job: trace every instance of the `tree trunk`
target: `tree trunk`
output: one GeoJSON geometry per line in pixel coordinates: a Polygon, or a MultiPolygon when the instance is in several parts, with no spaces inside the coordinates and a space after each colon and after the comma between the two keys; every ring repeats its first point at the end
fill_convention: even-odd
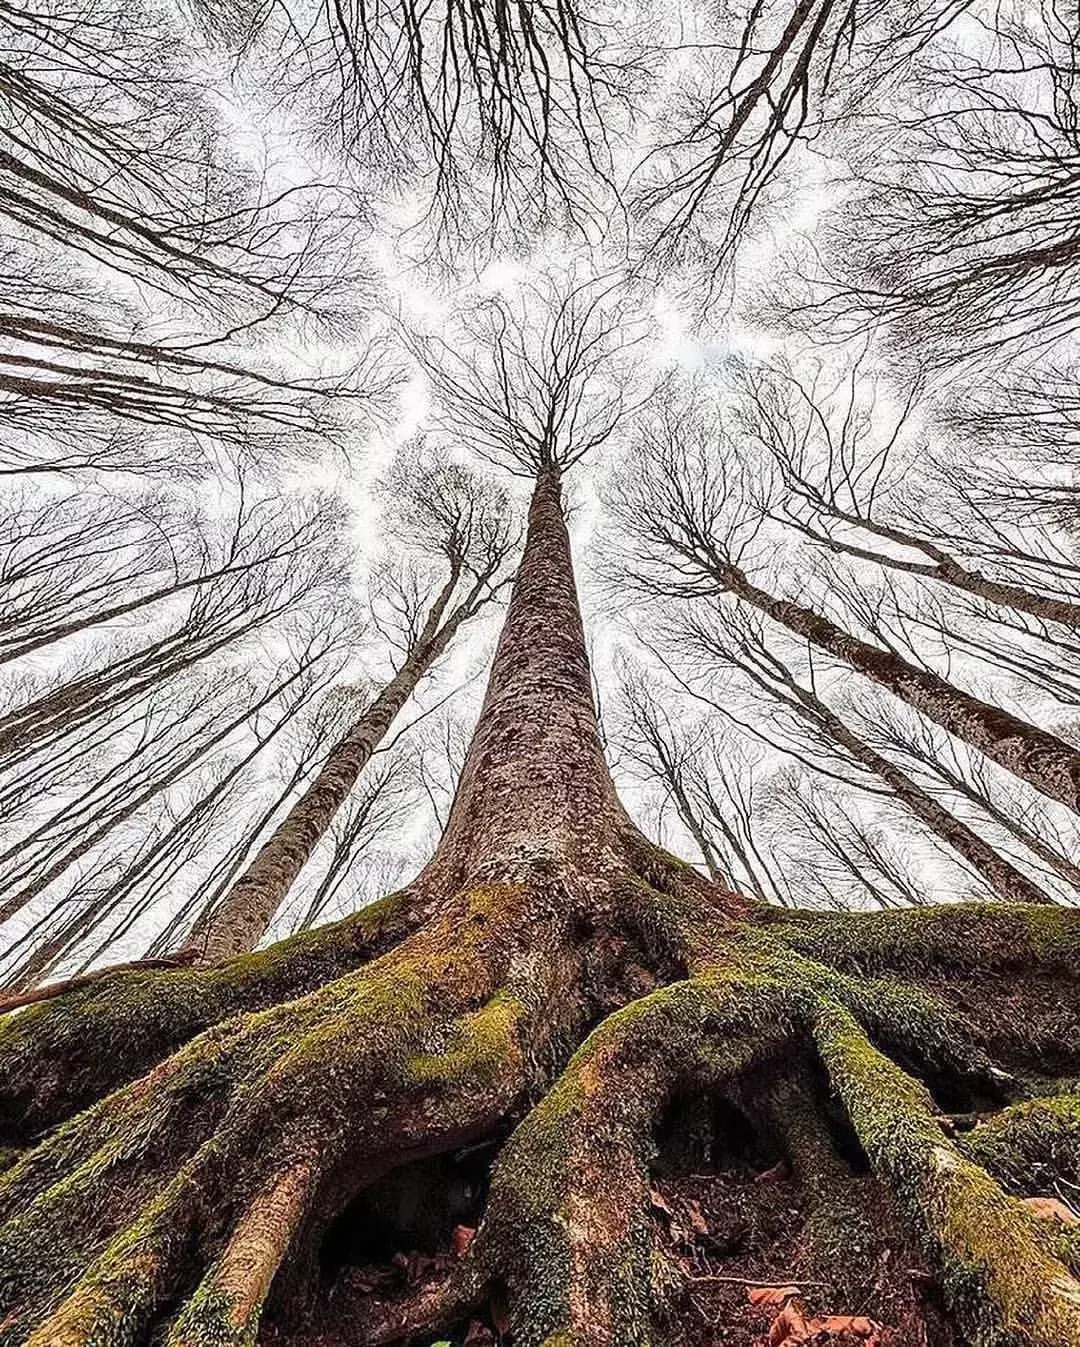
{"type": "Polygon", "coordinates": [[[926,828],[971,865],[993,892],[1006,902],[1046,904],[1054,900],[966,824],[947,809],[905,772],[858,736],[814,694],[800,687],[795,695],[809,710],[808,718],[857,762],[887,784],[897,798],[926,828]]]}
{"type": "Polygon", "coordinates": [[[556,471],[545,467],[537,480],[524,552],[481,714],[441,844],[410,888],[344,921],[212,968],[126,972],[17,1012],[0,1031],[0,1118],[14,1163],[0,1182],[0,1276],[4,1347],[318,1346],[504,1337],[518,1347],[640,1347],[659,1339],[726,1342],[747,1347],[769,1333],[768,1314],[747,1304],[746,1281],[799,1284],[807,1314],[872,1316],[883,1324],[880,1342],[1049,1347],[1080,1341],[1080,1294],[1069,1241],[1002,1188],[1027,1195],[1013,1175],[1074,1171],[1077,1101],[1055,1096],[1002,1108],[1049,1078],[1080,1075],[1080,1027],[1075,1014],[1080,926],[1062,909],[967,905],[874,915],[782,913],[727,892],[645,840],[622,809],[603,759],[556,471]],[[943,1112],[1000,1110],[966,1143],[943,1112]],[[925,1290],[936,1278],[947,1319],[925,1290]]]}
{"type": "Polygon", "coordinates": [[[738,568],[728,566],[724,573],[724,586],[787,629],[860,672],[1049,797],[1080,813],[1080,754],[1066,742],[1004,710],[960,690],[945,679],[850,634],[821,614],[792,602],[776,598],[752,584],[738,568]]]}
{"type": "Polygon", "coordinates": [[[199,962],[212,963],[255,948],[296,879],[356,783],[358,777],[420,681],[445,650],[462,619],[460,609],[445,622],[441,622],[457,580],[456,568],[430,610],[421,634],[399,670],[347,733],[335,744],[311,785],[304,791],[244,873],[218,906],[197,921],[185,946],[199,962]]]}

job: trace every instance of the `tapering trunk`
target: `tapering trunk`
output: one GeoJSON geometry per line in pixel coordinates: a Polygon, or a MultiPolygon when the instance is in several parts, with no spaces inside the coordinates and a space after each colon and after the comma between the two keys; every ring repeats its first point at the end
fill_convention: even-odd
{"type": "Polygon", "coordinates": [[[817,702],[816,716],[828,734],[858,762],[887,784],[900,802],[936,836],[971,865],[992,891],[1005,901],[1034,904],[1047,904],[1055,901],[966,824],[947,809],[900,768],[873,749],[821,703],[817,702]]]}
{"type": "Polygon", "coordinates": [[[1008,712],[961,690],[944,678],[854,636],[824,616],[801,605],[772,596],[750,582],[742,572],[731,566],[725,573],[726,588],[789,630],[857,670],[1043,793],[1080,813],[1080,754],[1066,742],[1008,712]]]}
{"type": "Polygon", "coordinates": [[[603,752],[593,697],[592,681],[562,505],[558,469],[549,466],[539,474],[530,505],[526,543],[494,659],[483,705],[439,847],[421,879],[448,892],[488,873],[510,876],[539,866],[605,869],[623,863],[618,837],[632,826],[617,798],[603,752]]]}

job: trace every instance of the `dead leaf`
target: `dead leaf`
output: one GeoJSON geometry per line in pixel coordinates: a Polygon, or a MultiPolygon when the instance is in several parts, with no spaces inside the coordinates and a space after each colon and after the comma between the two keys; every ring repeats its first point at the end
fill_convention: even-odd
{"type": "Polygon", "coordinates": [[[690,1226],[696,1233],[705,1235],[709,1234],[709,1227],[703,1216],[700,1205],[696,1200],[690,1199],[687,1203],[687,1212],[690,1226]]]}
{"type": "Polygon", "coordinates": [[[810,1330],[804,1316],[796,1304],[789,1302],[783,1308],[771,1327],[768,1342],[770,1347],[789,1347],[809,1340],[810,1330]]]}
{"type": "Polygon", "coordinates": [[[464,1254],[470,1246],[476,1234],[476,1228],[463,1225],[458,1225],[453,1228],[451,1239],[452,1246],[454,1253],[460,1256],[464,1254]]]}
{"type": "Polygon", "coordinates": [[[658,1210],[670,1218],[673,1214],[672,1208],[660,1192],[655,1189],[650,1189],[650,1202],[653,1209],[658,1210]]]}
{"type": "Polygon", "coordinates": [[[812,1330],[837,1335],[841,1333],[847,1333],[871,1339],[881,1326],[864,1316],[835,1315],[813,1320],[810,1326],[812,1330]]]}
{"type": "Polygon", "coordinates": [[[495,1347],[495,1336],[489,1327],[478,1320],[472,1319],[470,1323],[464,1340],[463,1347],[495,1347]]]}
{"type": "Polygon", "coordinates": [[[799,1289],[795,1284],[777,1287],[753,1287],[747,1290],[750,1303],[757,1305],[782,1305],[799,1294],[799,1289]]]}
{"type": "Polygon", "coordinates": [[[769,1169],[754,1176],[754,1183],[765,1183],[777,1181],[786,1177],[787,1173],[787,1166],[786,1161],[782,1160],[769,1169]]]}
{"type": "Polygon", "coordinates": [[[1071,1208],[1061,1201],[1055,1198],[1037,1196],[1020,1199],[1036,1217],[1043,1219],[1054,1220],[1067,1225],[1080,1223],[1080,1218],[1071,1208]]]}

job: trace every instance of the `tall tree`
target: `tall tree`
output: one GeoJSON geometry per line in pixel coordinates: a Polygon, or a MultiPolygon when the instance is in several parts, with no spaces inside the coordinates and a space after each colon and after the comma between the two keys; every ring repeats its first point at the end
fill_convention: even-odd
{"type": "MultiPolygon", "coordinates": [[[[296,1344],[348,1333],[372,1344],[445,1331],[487,1312],[522,1345],[644,1343],[664,1310],[652,1242],[657,1183],[694,1098],[716,1104],[721,1136],[775,1136],[814,1220],[806,1235],[839,1291],[836,1248],[863,1249],[876,1270],[908,1229],[938,1276],[948,1311],[968,1339],[1057,1347],[1080,1336],[1080,1293],[1065,1245],[1014,1195],[1020,1156],[1053,1167],[1053,1147],[1075,1127],[1075,1104],[1041,1076],[1051,1058],[1067,1074],[1080,1064],[1078,1025],[1058,1008],[1076,993],[1076,922],[1067,911],[958,905],[896,913],[783,914],[714,885],[644,838],[623,810],[604,759],[562,500],[562,477],[577,448],[552,434],[535,439],[508,422],[502,448],[533,481],[527,535],[480,715],[445,829],[431,861],[405,890],[337,924],[214,968],[125,973],[17,1013],[0,1034],[0,1098],[15,1162],[0,1182],[0,1258],[8,1337],[34,1346],[145,1341],[164,1332],[175,1345],[273,1335],[296,1344]],[[445,1187],[445,1164],[464,1151],[483,1157],[478,1233],[394,1294],[348,1274],[341,1252],[371,1227],[371,1201],[412,1189],[429,1208],[445,1187]],[[1025,1093],[1045,1096],[1013,1105],[963,1139],[942,1114],[944,1099],[1005,1104],[1025,1093]],[[854,1199],[860,1153],[880,1185],[872,1223],[854,1199]],[[986,977],[1008,973],[1013,1014],[972,995],[986,977]]],[[[913,1325],[932,1317],[909,1281],[897,1304],[913,1325]]],[[[453,1212],[444,1208],[435,1238],[449,1241],[453,1212]]]]}
{"type": "Polygon", "coordinates": [[[398,485],[410,532],[440,556],[446,570],[425,608],[418,604],[408,625],[402,660],[391,678],[332,747],[315,776],[230,891],[196,923],[186,946],[211,963],[255,946],[389,728],[421,680],[444,653],[460,629],[497,595],[505,576],[501,574],[513,537],[503,498],[458,466],[434,463],[399,476],[398,485]]]}
{"type": "Polygon", "coordinates": [[[738,477],[709,453],[706,421],[685,408],[681,415],[669,405],[658,422],[643,430],[638,456],[624,474],[625,490],[617,510],[628,535],[639,542],[636,582],[657,593],[696,598],[728,594],[827,655],[852,668],[1053,799],[1080,813],[1080,751],[1060,737],[968,692],[930,668],[852,632],[819,609],[767,590],[753,580],[743,565],[753,552],[760,524],[759,509],[742,510],[732,489],[738,477]]]}

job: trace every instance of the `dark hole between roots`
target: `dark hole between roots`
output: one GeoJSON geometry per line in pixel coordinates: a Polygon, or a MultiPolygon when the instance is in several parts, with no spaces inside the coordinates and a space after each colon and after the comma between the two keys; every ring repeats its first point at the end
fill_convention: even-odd
{"type": "Polygon", "coordinates": [[[653,1168],[658,1175],[703,1171],[716,1172],[735,1168],[759,1172],[771,1168],[783,1158],[775,1140],[726,1097],[687,1091],[672,1098],[654,1130],[656,1157],[653,1168]]]}
{"type": "Polygon", "coordinates": [[[387,1175],[355,1197],[328,1227],[321,1246],[319,1260],[323,1275],[331,1279],[344,1267],[390,1263],[395,1254],[416,1252],[431,1255],[449,1249],[454,1226],[478,1226],[486,1202],[490,1168],[496,1151],[490,1144],[407,1164],[387,1175]]]}

